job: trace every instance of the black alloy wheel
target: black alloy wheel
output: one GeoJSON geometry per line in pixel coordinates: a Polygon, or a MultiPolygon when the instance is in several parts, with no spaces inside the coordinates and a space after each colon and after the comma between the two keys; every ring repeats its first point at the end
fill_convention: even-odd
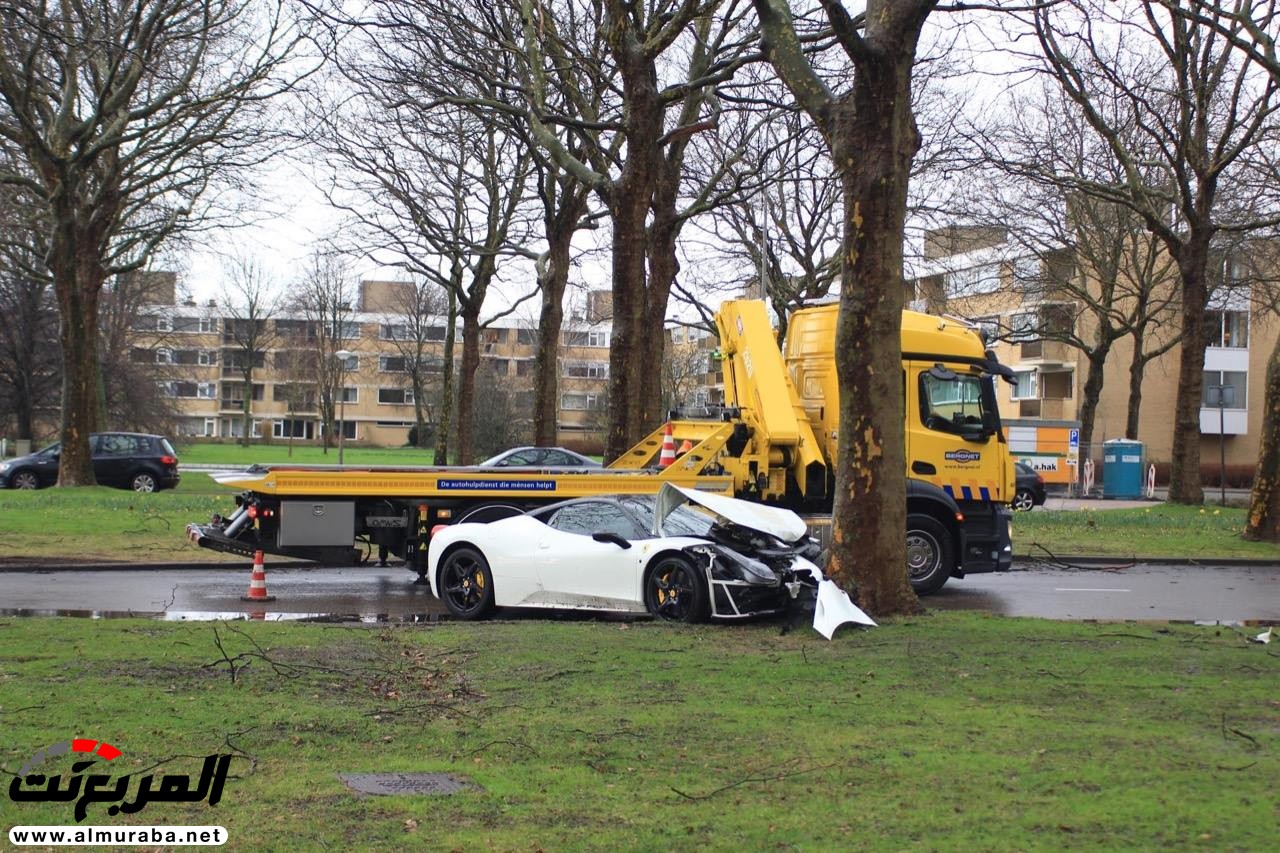
{"type": "Polygon", "coordinates": [[[707,592],[699,571],[688,561],[679,557],[669,556],[661,559],[647,571],[644,587],[644,596],[646,607],[651,614],[666,621],[691,623],[706,620],[708,609],[707,592]]]}
{"type": "Polygon", "coordinates": [[[473,548],[463,547],[449,553],[443,562],[439,574],[438,587],[442,601],[451,614],[460,619],[469,620],[479,619],[488,613],[493,607],[494,598],[492,574],[483,555],[473,548]]]}

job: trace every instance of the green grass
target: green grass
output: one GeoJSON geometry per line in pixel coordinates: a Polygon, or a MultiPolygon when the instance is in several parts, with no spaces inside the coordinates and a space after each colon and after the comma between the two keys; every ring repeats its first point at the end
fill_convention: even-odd
{"type": "Polygon", "coordinates": [[[24,491],[0,489],[0,558],[19,560],[26,558],[58,557],[84,561],[102,560],[157,561],[202,561],[234,559],[193,545],[185,537],[186,524],[208,520],[212,512],[228,513],[234,508],[232,491],[215,484],[207,474],[184,472],[178,488],[150,494],[137,494],[131,491],[105,487],[24,491]]]}
{"type": "Polygon", "coordinates": [[[1046,550],[1058,556],[1083,555],[1194,558],[1230,557],[1280,561],[1280,548],[1273,544],[1245,541],[1239,537],[1245,523],[1245,511],[1240,509],[1209,507],[1204,508],[1161,504],[1146,508],[1064,511],[1037,511],[1015,514],[1013,521],[1014,553],[1018,556],[1047,557],[1046,550]]]}
{"type": "MultiPolygon", "coordinates": [[[[246,465],[256,463],[337,464],[337,448],[330,448],[326,454],[323,448],[315,445],[296,445],[291,450],[285,442],[271,444],[254,443],[247,448],[234,444],[195,443],[176,445],[180,462],[186,464],[246,465]]],[[[413,448],[373,448],[346,446],[344,450],[344,463],[349,465],[434,465],[434,450],[413,448]]]]}
{"type": "MultiPolygon", "coordinates": [[[[109,818],[94,804],[85,823],[221,824],[229,828],[231,849],[665,849],[728,848],[1030,850],[1191,848],[1261,850],[1274,846],[1280,729],[1277,653],[1225,628],[1088,625],[949,614],[901,621],[870,631],[845,631],[830,644],[805,629],[781,636],[776,624],[681,628],[661,624],[538,620],[365,630],[269,623],[201,624],[43,619],[0,622],[0,710],[5,724],[0,763],[10,773],[41,747],[77,735],[105,739],[124,751],[112,773],[136,772],[160,762],[166,772],[195,773],[206,753],[235,752],[220,805],[154,803],[134,816],[109,818]],[[366,797],[348,792],[336,773],[447,770],[480,786],[452,797],[366,797]],[[230,658],[251,664],[232,681],[214,630],[230,658]]],[[[70,824],[67,804],[9,803],[7,824],[70,824]]]]}

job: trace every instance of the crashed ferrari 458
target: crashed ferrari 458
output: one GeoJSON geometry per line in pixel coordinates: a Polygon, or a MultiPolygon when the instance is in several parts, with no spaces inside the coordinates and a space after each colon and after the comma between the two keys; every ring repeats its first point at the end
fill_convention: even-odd
{"type": "Polygon", "coordinates": [[[795,602],[816,599],[814,627],[829,638],[840,623],[875,624],[813,563],[819,549],[803,522],[794,512],[667,484],[658,496],[624,495],[575,499],[485,524],[461,523],[434,531],[427,561],[432,591],[457,618],[476,619],[501,606],[649,613],[667,621],[733,620],[787,611],[795,602]]]}

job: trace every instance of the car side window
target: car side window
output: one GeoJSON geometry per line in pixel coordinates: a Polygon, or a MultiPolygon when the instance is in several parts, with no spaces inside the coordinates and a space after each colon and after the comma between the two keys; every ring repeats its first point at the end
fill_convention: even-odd
{"type": "Polygon", "coordinates": [[[110,456],[129,456],[138,454],[138,443],[136,437],[121,435],[106,435],[101,437],[100,446],[100,454],[110,456]]]}
{"type": "Polygon", "coordinates": [[[548,522],[549,526],[559,531],[587,536],[600,532],[611,532],[629,540],[643,538],[641,533],[621,508],[615,504],[598,501],[592,501],[566,506],[557,511],[548,522]]]}
{"type": "Polygon", "coordinates": [[[506,457],[501,464],[505,467],[527,466],[537,464],[528,451],[521,451],[512,454],[506,457]]]}
{"type": "Polygon", "coordinates": [[[578,461],[562,451],[554,450],[546,451],[545,463],[554,466],[569,466],[579,464],[578,461]]]}

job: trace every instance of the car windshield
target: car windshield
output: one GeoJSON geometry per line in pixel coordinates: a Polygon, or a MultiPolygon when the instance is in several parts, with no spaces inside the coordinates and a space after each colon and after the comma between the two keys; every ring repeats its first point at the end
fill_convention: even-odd
{"type": "MultiPolygon", "coordinates": [[[[686,506],[680,506],[671,511],[664,520],[661,531],[664,536],[687,536],[706,537],[716,520],[710,515],[686,506]]],[[[656,500],[650,496],[636,496],[625,499],[626,505],[642,518],[651,529],[656,500]]]]}

